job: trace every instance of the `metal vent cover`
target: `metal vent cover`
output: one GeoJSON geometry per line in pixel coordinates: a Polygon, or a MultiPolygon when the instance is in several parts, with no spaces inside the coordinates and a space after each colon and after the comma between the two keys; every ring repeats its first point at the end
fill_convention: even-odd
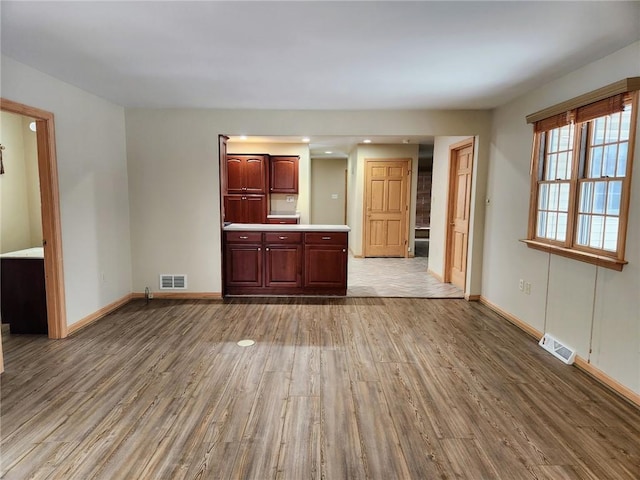
{"type": "Polygon", "coordinates": [[[565,363],[569,365],[574,362],[576,353],[574,349],[562,343],[552,336],[546,333],[539,342],[540,346],[558,358],[565,363]]]}
{"type": "Polygon", "coordinates": [[[161,290],[172,289],[187,289],[187,276],[184,274],[160,274],[159,287],[161,290]]]}

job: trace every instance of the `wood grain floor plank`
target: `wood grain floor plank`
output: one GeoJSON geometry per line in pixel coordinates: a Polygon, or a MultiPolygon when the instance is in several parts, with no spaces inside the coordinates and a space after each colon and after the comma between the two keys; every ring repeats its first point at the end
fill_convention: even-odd
{"type": "Polygon", "coordinates": [[[333,350],[323,350],[321,356],[321,442],[322,476],[327,479],[366,478],[360,434],[359,433],[351,385],[345,353],[333,350]]]}
{"type": "Polygon", "coordinates": [[[320,396],[290,396],[287,405],[276,478],[280,480],[290,479],[321,479],[321,451],[320,440],[321,436],[320,423],[320,396]]]}

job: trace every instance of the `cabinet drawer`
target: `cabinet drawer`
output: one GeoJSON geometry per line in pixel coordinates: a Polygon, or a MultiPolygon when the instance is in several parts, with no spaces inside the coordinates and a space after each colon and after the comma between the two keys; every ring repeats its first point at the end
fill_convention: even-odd
{"type": "Polygon", "coordinates": [[[240,243],[261,243],[262,237],[262,232],[233,231],[225,232],[227,242],[240,243]]]}
{"type": "Polygon", "coordinates": [[[302,243],[302,234],[298,232],[269,232],[265,234],[265,243],[302,243]]]}
{"type": "Polygon", "coordinates": [[[305,244],[337,245],[341,245],[346,246],[348,237],[346,232],[310,232],[305,234],[305,244]]]}
{"type": "Polygon", "coordinates": [[[279,218],[275,217],[277,218],[268,218],[267,221],[268,224],[297,224],[299,219],[295,218],[279,218]]]}

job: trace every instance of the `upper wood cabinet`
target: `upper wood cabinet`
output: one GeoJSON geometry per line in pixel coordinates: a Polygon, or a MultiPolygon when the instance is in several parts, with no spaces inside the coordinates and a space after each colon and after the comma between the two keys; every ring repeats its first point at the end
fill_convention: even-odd
{"type": "Polygon", "coordinates": [[[238,155],[228,154],[226,157],[226,193],[231,194],[266,194],[268,181],[267,176],[268,155],[238,155]]]}
{"type": "Polygon", "coordinates": [[[287,193],[298,194],[298,172],[299,156],[270,156],[270,193],[287,193]]]}

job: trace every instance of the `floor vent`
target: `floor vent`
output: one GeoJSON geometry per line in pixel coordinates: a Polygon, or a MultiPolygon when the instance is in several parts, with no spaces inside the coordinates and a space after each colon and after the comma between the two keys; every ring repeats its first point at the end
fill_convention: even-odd
{"type": "Polygon", "coordinates": [[[182,274],[160,274],[160,290],[169,289],[187,289],[187,279],[186,275],[182,274]]]}
{"type": "Polygon", "coordinates": [[[545,334],[539,342],[539,345],[565,363],[571,365],[574,361],[576,353],[573,349],[563,344],[549,334],[545,334]]]}

